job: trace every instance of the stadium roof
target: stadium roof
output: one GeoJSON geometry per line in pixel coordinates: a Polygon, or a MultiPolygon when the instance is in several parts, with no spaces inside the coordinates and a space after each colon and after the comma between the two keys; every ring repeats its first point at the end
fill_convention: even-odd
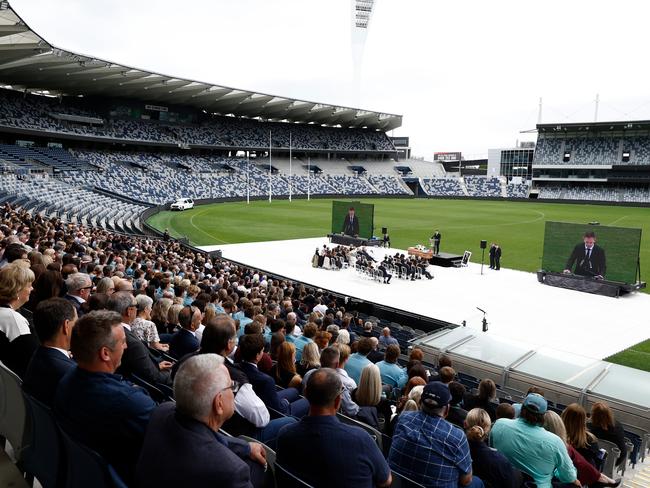
{"type": "Polygon", "coordinates": [[[388,131],[401,126],[402,116],[282,97],[155,73],[68,51],[53,46],[33,31],[16,13],[7,1],[0,0],[0,82],[15,89],[69,96],[97,96],[135,99],[163,104],[191,106],[210,113],[250,117],[259,117],[263,119],[355,128],[367,128],[388,131]]]}
{"type": "Polygon", "coordinates": [[[600,132],[607,131],[622,131],[645,130],[650,129],[650,120],[642,120],[640,121],[615,121],[595,122],[573,123],[555,123],[537,124],[536,128],[538,132],[543,133],[578,132],[585,132],[596,131],[600,132]]]}

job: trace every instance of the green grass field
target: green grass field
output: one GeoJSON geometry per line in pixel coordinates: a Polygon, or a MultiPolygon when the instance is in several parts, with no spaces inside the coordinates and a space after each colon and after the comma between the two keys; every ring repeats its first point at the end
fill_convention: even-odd
{"type": "MultiPolygon", "coordinates": [[[[418,243],[428,245],[428,239],[437,227],[442,233],[441,250],[456,253],[471,250],[473,262],[481,262],[480,240],[499,242],[503,250],[502,266],[527,271],[534,271],[540,268],[542,259],[545,221],[584,223],[597,221],[604,225],[643,229],[640,256],[642,280],[650,279],[650,208],[496,201],[407,199],[363,199],[362,201],[375,204],[375,229],[378,234],[382,226],[388,227],[393,247],[404,249],[418,243]]],[[[244,202],[213,204],[182,212],[162,212],[150,218],[148,223],[161,230],[167,228],[173,237],[188,237],[194,245],[209,245],[325,236],[331,229],[331,199],[315,199],[310,201],[300,200],[253,201],[248,205],[244,202]]],[[[608,358],[612,362],[650,371],[650,340],[608,358]]]]}
{"type": "MultiPolygon", "coordinates": [[[[502,266],[528,271],[540,269],[543,250],[544,225],[546,220],[581,223],[598,221],[602,224],[643,229],[640,261],[644,280],[650,276],[650,208],[643,208],[595,205],[581,205],[496,201],[405,199],[365,199],[361,201],[375,204],[375,229],[378,234],[382,226],[388,227],[393,247],[404,248],[418,243],[427,245],[434,229],[439,228],[442,234],[441,250],[456,253],[471,250],[473,262],[481,262],[479,243],[482,239],[498,242],[503,249],[502,266]]],[[[327,199],[289,201],[285,200],[264,201],[227,203],[200,206],[185,212],[162,212],[149,219],[148,223],[159,229],[167,228],[173,237],[187,236],[194,245],[208,245],[323,236],[331,231],[331,200],[327,199]]]]}
{"type": "Polygon", "coordinates": [[[648,340],[643,342],[616,354],[606,359],[606,361],[650,372],[650,340],[648,340]]]}

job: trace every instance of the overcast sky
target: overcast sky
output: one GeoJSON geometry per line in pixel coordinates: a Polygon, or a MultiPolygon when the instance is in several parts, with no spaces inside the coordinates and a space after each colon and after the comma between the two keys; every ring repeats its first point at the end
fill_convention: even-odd
{"type": "Polygon", "coordinates": [[[593,121],[595,94],[600,94],[599,120],[650,119],[650,90],[647,34],[650,2],[640,1],[548,0],[541,2],[467,0],[460,2],[426,0],[376,0],[357,77],[352,52],[351,0],[54,0],[11,0],[12,6],[39,35],[58,47],[165,74],[284,96],[404,115],[403,125],[392,134],[410,136],[414,154],[431,159],[434,151],[462,151],[467,158],[486,156],[488,147],[513,147],[516,141],[535,139],[519,131],[533,129],[537,121],[539,97],[543,97],[543,123],[593,121]]]}

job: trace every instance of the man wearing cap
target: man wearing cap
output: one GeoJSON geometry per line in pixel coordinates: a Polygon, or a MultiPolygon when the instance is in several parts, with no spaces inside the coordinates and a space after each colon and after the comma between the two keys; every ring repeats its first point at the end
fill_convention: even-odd
{"type": "Polygon", "coordinates": [[[472,476],[472,461],[466,437],[463,431],[445,420],[449,410],[451,395],[447,386],[439,382],[431,382],[426,385],[422,393],[420,411],[401,413],[396,427],[389,455],[389,463],[392,470],[426,487],[434,488],[455,488],[459,486],[477,488],[485,486],[480,479],[472,476]]]}
{"type": "Polygon", "coordinates": [[[519,419],[498,419],[491,430],[490,437],[491,445],[507,457],[514,467],[522,471],[532,477],[538,488],[551,488],[554,475],[563,484],[581,486],[577,478],[577,472],[569,456],[564,442],[556,435],[544,429],[544,415],[547,410],[547,403],[543,396],[531,392],[523,401],[519,419]]]}

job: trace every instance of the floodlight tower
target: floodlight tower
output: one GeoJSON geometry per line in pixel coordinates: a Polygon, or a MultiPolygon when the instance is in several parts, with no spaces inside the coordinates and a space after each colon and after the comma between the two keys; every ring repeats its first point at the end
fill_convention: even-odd
{"type": "Polygon", "coordinates": [[[360,107],[360,89],[361,69],[366,39],[369,25],[373,10],[377,0],[351,0],[352,15],[351,44],[353,63],[355,94],[355,103],[360,107]]]}

